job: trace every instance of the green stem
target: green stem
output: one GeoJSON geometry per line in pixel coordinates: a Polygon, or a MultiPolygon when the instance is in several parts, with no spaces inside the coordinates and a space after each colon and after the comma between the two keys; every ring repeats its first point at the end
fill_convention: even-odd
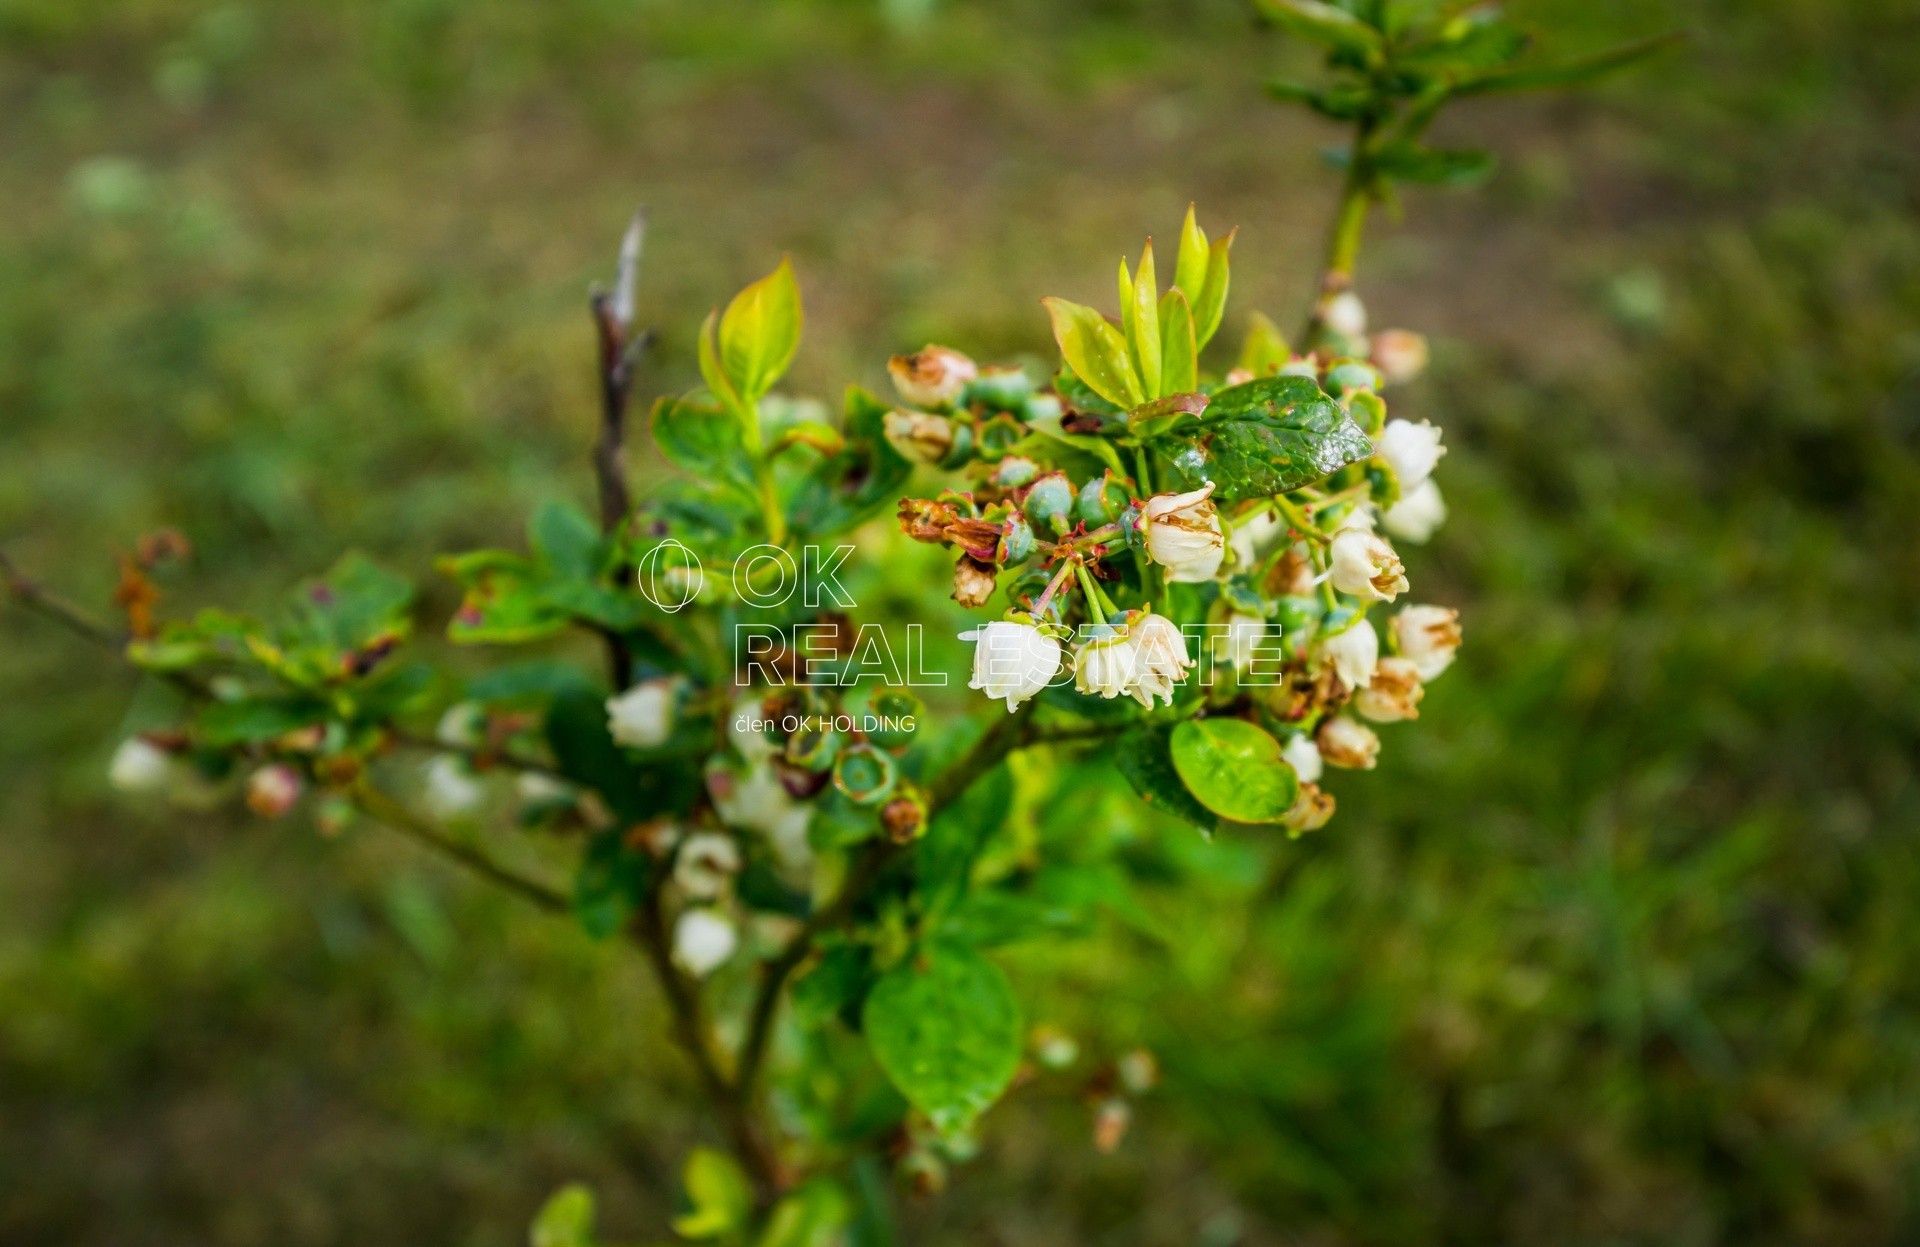
{"type": "Polygon", "coordinates": [[[775,545],[783,545],[787,535],[784,515],[780,509],[774,485],[771,461],[764,449],[764,442],[757,409],[743,402],[734,412],[741,423],[743,443],[753,467],[756,479],[762,522],[770,542],[775,545]]]}

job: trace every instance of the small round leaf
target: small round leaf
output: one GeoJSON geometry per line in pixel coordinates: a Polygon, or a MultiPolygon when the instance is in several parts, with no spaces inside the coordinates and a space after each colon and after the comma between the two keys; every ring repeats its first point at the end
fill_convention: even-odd
{"type": "Polygon", "coordinates": [[[1276,822],[1291,808],[1298,794],[1298,779],[1291,766],[1283,760],[1279,743],[1260,727],[1239,719],[1207,719],[1182,722],[1172,731],[1170,752],[1175,771],[1192,796],[1210,811],[1230,821],[1255,824],[1276,822]]]}

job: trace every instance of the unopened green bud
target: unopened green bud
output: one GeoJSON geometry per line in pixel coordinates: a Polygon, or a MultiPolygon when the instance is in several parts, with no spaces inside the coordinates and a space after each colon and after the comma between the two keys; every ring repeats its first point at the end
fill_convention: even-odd
{"type": "Polygon", "coordinates": [[[1091,528],[1097,528],[1118,518],[1127,508],[1131,500],[1126,483],[1109,469],[1102,476],[1088,481],[1081,489],[1075,503],[1075,517],[1091,528]]]}
{"type": "Polygon", "coordinates": [[[1356,359],[1342,359],[1335,362],[1326,375],[1322,386],[1326,392],[1336,397],[1343,397],[1351,393],[1376,391],[1381,385],[1380,373],[1371,365],[1356,359]]]}
{"type": "Polygon", "coordinates": [[[968,388],[965,397],[966,401],[978,404],[990,410],[1015,414],[1022,413],[1034,389],[1034,383],[1022,368],[1015,367],[989,367],[984,369],[968,388]]]}
{"type": "Polygon", "coordinates": [[[1034,461],[1024,456],[1010,456],[1000,461],[990,478],[993,484],[1003,489],[1017,489],[1031,484],[1039,476],[1039,467],[1034,461]]]}
{"type": "Polygon", "coordinates": [[[1071,524],[1071,512],[1076,500],[1072,485],[1063,471],[1054,471],[1040,477],[1031,486],[1023,505],[1024,514],[1036,528],[1049,530],[1057,536],[1065,534],[1071,524]]]}

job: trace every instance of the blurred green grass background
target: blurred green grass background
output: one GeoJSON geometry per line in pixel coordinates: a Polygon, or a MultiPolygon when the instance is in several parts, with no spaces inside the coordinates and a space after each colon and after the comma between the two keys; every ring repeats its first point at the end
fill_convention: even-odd
{"type": "MultiPolygon", "coordinates": [[[[1155,1048],[1168,1076],[1116,1156],[1092,1153],[1082,1104],[1016,1096],[951,1194],[905,1213],[914,1244],[1909,1243],[1920,1232],[1920,369],[1920,17],[1909,0],[1548,0],[1520,5],[1570,49],[1680,26],[1690,47],[1579,99],[1482,103],[1448,124],[1491,137],[1504,169],[1481,193],[1419,197],[1373,237],[1360,282],[1377,322],[1432,332],[1437,366],[1395,406],[1446,425],[1452,525],[1411,561],[1418,597],[1464,608],[1469,648],[1372,775],[1337,784],[1341,817],[1299,844],[1193,843],[1190,884],[1155,898],[1175,945],[1124,935],[1025,955],[1018,968],[1034,1016],[1155,1048]]],[[[651,386],[690,385],[692,330],[708,306],[791,250],[810,313],[795,388],[826,394],[930,338],[989,357],[1045,350],[1042,293],[1103,301],[1113,260],[1197,199],[1208,224],[1239,224],[1233,309],[1298,318],[1334,185],[1314,154],[1334,133],[1261,100],[1261,76],[1307,63],[1230,1],[348,0],[0,0],[0,530],[18,559],[88,602],[105,602],[116,550],[161,524],[190,532],[199,553],[173,600],[256,607],[351,544],[420,574],[434,618],[452,605],[431,554],[501,540],[540,499],[584,496],[593,386],[583,297],[636,201],[653,209],[641,310],[664,329],[651,386]]],[[[704,1128],[635,963],[368,832],[325,843],[304,826],[131,808],[103,793],[102,769],[134,691],[129,677],[35,620],[0,610],[0,1242],[80,1244],[517,1243],[538,1200],[564,1179],[594,1182],[621,1238],[644,1239],[671,1203],[675,1157],[704,1128]]],[[[1124,801],[1092,798],[1075,817],[1129,819],[1124,801]]]]}

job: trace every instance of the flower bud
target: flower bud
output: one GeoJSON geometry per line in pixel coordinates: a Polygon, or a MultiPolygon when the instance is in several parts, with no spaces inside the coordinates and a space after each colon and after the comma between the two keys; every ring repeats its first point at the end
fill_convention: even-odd
{"type": "Polygon", "coordinates": [[[469,813],[479,804],[483,796],[483,786],[463,761],[452,756],[441,756],[433,760],[427,767],[424,799],[427,810],[436,817],[449,820],[460,818],[469,813]]]}
{"type": "Polygon", "coordinates": [[[1321,645],[1322,658],[1349,689],[1363,689],[1368,686],[1375,672],[1379,651],[1379,636],[1370,622],[1361,617],[1349,626],[1325,638],[1321,645]]]}
{"type": "Polygon", "coordinates": [[[991,483],[999,488],[1009,490],[1021,488],[1034,482],[1039,474],[1038,464],[1024,456],[1007,456],[996,465],[990,477],[991,483]]]}
{"type": "Polygon", "coordinates": [[[680,692],[680,680],[676,677],[663,677],[642,681],[625,692],[607,700],[608,730],[615,742],[628,748],[653,749],[665,744],[672,734],[680,692]]]}
{"type": "Polygon", "coordinates": [[[1430,605],[1411,605],[1394,617],[1392,625],[1393,638],[1400,655],[1412,662],[1422,681],[1431,681],[1447,669],[1462,641],[1458,610],[1430,605]]]}
{"type": "Polygon", "coordinates": [[[1017,414],[1023,412],[1034,391],[1034,382],[1021,367],[990,366],[980,370],[977,377],[968,389],[966,397],[992,410],[1017,414]]]}
{"type": "Polygon", "coordinates": [[[175,756],[141,737],[135,736],[126,739],[116,749],[108,768],[109,783],[116,789],[130,794],[149,795],[165,791],[172,782],[175,766],[175,756]]]}
{"type": "Polygon", "coordinates": [[[1210,481],[1202,488],[1184,493],[1156,495],[1146,501],[1138,524],[1150,559],[1166,568],[1173,583],[1196,583],[1211,580],[1224,560],[1225,540],[1211,495],[1215,486],[1210,481]]]}
{"type": "Polygon", "coordinates": [[[1075,502],[1074,517],[1093,529],[1115,521],[1128,508],[1130,497],[1126,484],[1109,469],[1099,477],[1088,481],[1080,490],[1075,502]]]}
{"type": "Polygon", "coordinates": [[[695,900],[712,900],[721,895],[731,881],[740,871],[742,863],[738,848],[731,837],[715,832],[700,832],[688,836],[681,844],[674,860],[673,879],[684,895],[695,900]]]}
{"type": "Polygon", "coordinates": [[[1409,588],[1403,565],[1388,543],[1365,528],[1354,526],[1344,528],[1335,536],[1330,549],[1331,579],[1336,589],[1367,602],[1391,600],[1409,588]]]}
{"type": "Polygon", "coordinates": [[[1312,738],[1304,734],[1291,735],[1282,748],[1282,757],[1294,770],[1302,785],[1316,783],[1323,774],[1323,760],[1318,747],[1312,738]]]}
{"type": "Polygon", "coordinates": [[[1152,1089],[1159,1080],[1158,1063],[1151,1052],[1143,1048],[1135,1048],[1122,1055],[1115,1064],[1115,1072],[1121,1087],[1130,1094],[1141,1095],[1152,1089]]]}
{"type": "Polygon", "coordinates": [[[961,634],[961,639],[974,640],[976,644],[970,687],[985,692],[990,698],[1006,700],[1009,713],[1047,687],[1057,672],[1064,654],[1059,642],[1026,622],[995,621],[961,634]]]}
{"type": "Polygon", "coordinates": [[[682,912],[674,927],[672,953],[673,960],[687,973],[695,978],[704,978],[733,956],[738,946],[738,935],[733,923],[721,914],[707,908],[694,908],[682,912]]]}
{"type": "Polygon", "coordinates": [[[486,736],[488,717],[484,707],[474,702],[459,702],[449,707],[442,713],[435,730],[435,738],[439,743],[456,748],[474,748],[483,745],[486,736]]]}
{"type": "Polygon", "coordinates": [[[956,423],[947,417],[916,411],[890,410],[883,416],[883,433],[888,443],[904,458],[914,463],[933,465],[941,464],[954,447],[956,423]]]}
{"type": "Polygon", "coordinates": [[[908,403],[923,407],[943,407],[951,405],[979,373],[975,363],[965,355],[942,346],[928,345],[918,352],[893,356],[888,363],[889,374],[898,392],[908,403]]]}
{"type": "Polygon", "coordinates": [[[516,780],[515,787],[517,796],[526,805],[544,805],[575,800],[576,792],[572,785],[554,776],[542,772],[529,770],[521,773],[516,780]]]}
{"type": "Polygon", "coordinates": [[[1370,357],[1388,385],[1396,385],[1411,381],[1425,370],[1429,361],[1429,349],[1427,339],[1421,334],[1405,330],[1383,330],[1372,338],[1370,357]]]}
{"type": "Polygon", "coordinates": [[[1360,715],[1376,722],[1390,722],[1418,718],[1418,703],[1425,693],[1416,665],[1405,657],[1389,657],[1379,661],[1370,683],[1355,695],[1353,705],[1360,715]]]}
{"type": "Polygon", "coordinates": [[[1364,725],[1345,715],[1334,715],[1323,721],[1316,734],[1316,744],[1325,763],[1341,768],[1371,770],[1376,764],[1380,743],[1376,734],[1364,725]]]}
{"type": "Polygon", "coordinates": [[[1119,1147],[1130,1125],[1132,1113],[1128,1102],[1122,1098],[1114,1096],[1104,1098],[1096,1105],[1093,1132],[1093,1142],[1096,1150],[1102,1153],[1111,1153],[1119,1147]]]}
{"type": "Polygon", "coordinates": [[[1263,617],[1236,612],[1228,617],[1224,637],[1224,646],[1227,659],[1236,671],[1244,672],[1252,665],[1260,644],[1267,634],[1267,621],[1263,617]]]}
{"type": "Polygon", "coordinates": [[[1033,482],[1022,504],[1023,512],[1034,527],[1051,532],[1057,537],[1065,534],[1071,525],[1070,514],[1075,502],[1075,492],[1065,473],[1059,470],[1043,475],[1033,482]]]}
{"type": "Polygon", "coordinates": [[[260,818],[277,819],[289,813],[298,801],[303,789],[303,782],[299,774],[289,765],[275,763],[258,768],[249,776],[246,788],[245,799],[248,808],[260,818]]]}
{"type": "Polygon", "coordinates": [[[1366,334],[1368,321],[1366,308],[1358,296],[1352,290],[1345,290],[1323,299],[1318,310],[1318,319],[1329,331],[1349,339],[1361,338],[1366,334]]]}
{"type": "Polygon", "coordinates": [[[1236,522],[1231,533],[1230,544],[1235,556],[1234,565],[1236,572],[1243,572],[1253,567],[1269,552],[1286,531],[1286,525],[1271,511],[1261,511],[1236,522]]]}
{"type": "Polygon", "coordinates": [[[1034,1028],[1029,1037],[1029,1045],[1036,1061],[1044,1068],[1056,1071],[1062,1070],[1072,1065],[1079,1057],[1079,1046],[1070,1034],[1055,1026],[1043,1024],[1034,1028]]]}
{"type": "Polygon", "coordinates": [[[1406,493],[1382,514],[1381,525],[1395,538],[1417,544],[1428,541],[1446,519],[1447,511],[1440,489],[1431,478],[1406,493]]]}
{"type": "Polygon", "coordinates": [[[1426,421],[1414,422],[1402,419],[1393,419],[1388,422],[1375,440],[1375,456],[1392,470],[1404,497],[1427,481],[1446,449],[1441,443],[1442,430],[1426,421]]]}
{"type": "Polygon", "coordinates": [[[1355,392],[1371,392],[1377,390],[1381,383],[1380,374],[1370,365],[1357,359],[1340,359],[1328,370],[1322,386],[1327,393],[1336,397],[1344,397],[1355,392]]]}
{"type": "Polygon", "coordinates": [[[954,573],[952,599],[964,607],[978,607],[988,601],[994,591],[996,582],[994,567],[963,553],[957,561],[954,573]]]}
{"type": "Polygon", "coordinates": [[[762,760],[749,765],[742,774],[724,766],[717,766],[708,772],[707,783],[716,813],[727,826],[761,833],[789,863],[803,863],[807,855],[806,832],[814,809],[810,803],[795,799],[785,787],[771,762],[762,760]]]}
{"type": "Polygon", "coordinates": [[[1294,803],[1279,821],[1293,837],[1325,827],[1335,811],[1335,798],[1316,783],[1302,781],[1294,803]]]}

